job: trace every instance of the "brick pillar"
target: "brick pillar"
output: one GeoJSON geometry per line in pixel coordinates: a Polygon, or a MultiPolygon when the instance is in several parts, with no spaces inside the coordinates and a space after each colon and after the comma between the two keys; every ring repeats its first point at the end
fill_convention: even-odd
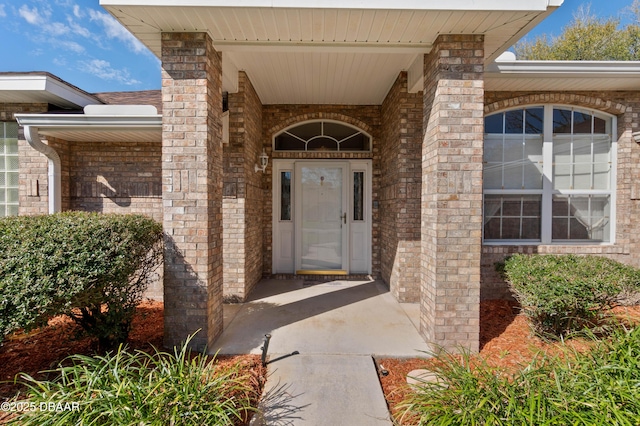
{"type": "Polygon", "coordinates": [[[426,341],[445,349],[453,351],[464,348],[476,353],[479,349],[479,308],[482,216],[483,99],[484,95],[483,73],[484,41],[483,36],[458,35],[440,35],[431,52],[425,56],[424,71],[424,108],[422,160],[421,291],[421,332],[426,341]]]}
{"type": "Polygon", "coordinates": [[[382,104],[382,143],[380,149],[381,190],[380,195],[380,218],[382,261],[382,277],[389,285],[390,291],[399,302],[418,303],[420,290],[420,276],[421,226],[420,222],[421,204],[420,178],[421,173],[422,123],[423,116],[422,109],[423,100],[421,93],[409,93],[407,86],[407,72],[401,72],[382,104]]]}
{"type": "Polygon", "coordinates": [[[222,176],[222,91],[221,55],[215,51],[207,33],[162,33],[162,86],[163,108],[162,175],[163,195],[163,219],[165,234],[165,262],[164,281],[165,303],[165,346],[171,346],[179,343],[197,330],[201,329],[190,345],[198,351],[211,346],[222,331],[223,324],[222,301],[222,230],[221,226],[222,176]]]}
{"type": "Polygon", "coordinates": [[[224,228],[223,235],[223,256],[224,296],[233,299],[245,300],[262,276],[262,264],[263,230],[261,217],[263,210],[263,178],[272,171],[269,166],[264,173],[255,171],[254,167],[262,151],[262,104],[247,74],[241,71],[238,78],[238,93],[229,93],[229,144],[224,146],[223,152],[224,158],[223,219],[224,228]]]}

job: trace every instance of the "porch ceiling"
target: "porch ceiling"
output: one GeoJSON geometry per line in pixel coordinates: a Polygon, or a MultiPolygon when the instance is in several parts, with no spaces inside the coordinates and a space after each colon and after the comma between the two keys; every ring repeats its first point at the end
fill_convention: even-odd
{"type": "Polygon", "coordinates": [[[523,2],[508,0],[449,0],[445,2],[410,0],[372,0],[366,3],[359,0],[317,0],[310,2],[287,0],[242,0],[231,3],[226,0],[186,0],[175,6],[173,0],[101,0],[100,4],[157,55],[161,57],[161,32],[208,32],[217,50],[223,52],[223,89],[230,92],[237,91],[237,70],[246,71],[264,104],[380,104],[400,71],[407,70],[419,56],[429,52],[439,34],[481,34],[485,36],[485,60],[487,64],[562,4],[562,0],[530,0],[523,2]]]}

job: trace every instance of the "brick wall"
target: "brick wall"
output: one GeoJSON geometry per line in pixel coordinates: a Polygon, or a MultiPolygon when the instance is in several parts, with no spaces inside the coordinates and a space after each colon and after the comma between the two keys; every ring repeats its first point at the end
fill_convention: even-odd
{"type": "MultiPolygon", "coordinates": [[[[23,127],[19,127],[19,139],[18,143],[19,161],[19,214],[25,215],[46,213],[48,209],[46,194],[48,189],[47,182],[47,160],[45,156],[32,149],[25,140],[23,127]],[[43,201],[42,195],[46,196],[43,201]]],[[[46,113],[48,110],[48,104],[43,104],[0,103],[0,121],[16,121],[15,114],[22,113],[46,113]]]]}
{"type": "Polygon", "coordinates": [[[516,253],[590,254],[606,256],[619,261],[640,267],[640,258],[636,255],[640,250],[640,234],[636,219],[640,212],[640,146],[632,140],[631,133],[640,130],[640,92],[580,92],[576,93],[558,92],[486,92],[485,97],[485,113],[489,114],[503,109],[523,106],[549,103],[579,106],[608,113],[617,117],[618,148],[617,152],[616,225],[615,244],[599,245],[531,245],[525,246],[503,245],[486,245],[482,250],[481,299],[510,298],[511,294],[507,285],[495,271],[495,262],[501,262],[508,255],[516,253]]]}
{"type": "Polygon", "coordinates": [[[479,311],[482,214],[483,94],[483,36],[440,35],[431,52],[424,58],[424,109],[422,159],[422,222],[421,333],[426,340],[453,352],[462,348],[475,352],[479,350],[479,311]]]}
{"type": "Polygon", "coordinates": [[[189,335],[201,330],[190,343],[197,350],[213,347],[214,340],[221,334],[223,325],[222,302],[222,188],[223,180],[222,157],[222,71],[221,54],[215,51],[207,33],[162,33],[162,87],[163,109],[162,164],[163,221],[165,233],[165,263],[164,278],[165,300],[165,346],[177,345],[189,335]]]}
{"type": "Polygon", "coordinates": [[[70,209],[75,210],[94,211],[108,213],[135,213],[147,215],[162,222],[161,144],[150,142],[74,142],[70,147],[68,156],[70,165],[69,172],[70,209]]]}
{"type": "MultiPolygon", "coordinates": [[[[276,158],[299,159],[372,159],[373,164],[372,189],[372,272],[374,276],[380,276],[380,223],[378,203],[381,173],[379,163],[380,125],[381,119],[379,106],[337,105],[264,105],[262,114],[263,126],[262,145],[269,156],[270,160],[276,158]],[[330,119],[347,123],[362,129],[371,135],[373,139],[372,152],[329,152],[325,151],[307,152],[272,152],[272,139],[274,134],[291,125],[313,119],[330,119]]],[[[262,267],[264,277],[272,274],[272,241],[273,237],[272,222],[272,178],[269,167],[264,177],[264,198],[262,216],[263,232],[264,236],[263,245],[263,260],[262,267]]]]}
{"type": "Polygon", "coordinates": [[[246,73],[239,72],[239,93],[229,94],[229,144],[223,148],[224,160],[223,220],[224,296],[244,300],[262,276],[262,253],[260,249],[263,245],[262,211],[263,207],[263,182],[264,174],[254,172],[254,166],[262,150],[262,104],[246,73]]]}
{"type": "Polygon", "coordinates": [[[399,76],[382,104],[382,125],[380,149],[380,215],[379,224],[380,230],[381,274],[383,280],[389,284],[392,293],[396,299],[402,302],[418,302],[420,297],[420,207],[422,123],[422,93],[409,94],[407,90],[407,75],[404,71],[399,76]]]}

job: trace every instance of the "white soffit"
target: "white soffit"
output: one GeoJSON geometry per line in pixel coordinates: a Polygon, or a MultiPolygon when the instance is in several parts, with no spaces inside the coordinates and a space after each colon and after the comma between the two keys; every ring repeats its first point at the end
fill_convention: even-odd
{"type": "Polygon", "coordinates": [[[162,142],[162,115],[127,115],[115,114],[111,115],[59,114],[16,114],[16,119],[21,126],[29,126],[36,127],[43,138],[52,137],[74,142],[162,142]]]}
{"type": "Polygon", "coordinates": [[[0,73],[0,103],[49,103],[63,108],[74,109],[99,102],[97,98],[46,73],[39,74],[21,73],[0,73]]]}
{"type": "MultiPolygon", "coordinates": [[[[380,104],[401,70],[407,70],[418,56],[429,52],[439,34],[481,34],[485,36],[485,59],[487,64],[562,4],[562,0],[448,0],[444,2],[420,0],[402,0],[394,2],[387,0],[357,1],[319,0],[308,2],[289,0],[270,1],[260,0],[241,0],[233,3],[217,0],[185,0],[177,6],[175,0],[101,0],[101,5],[115,17],[159,57],[161,57],[161,32],[208,32],[216,49],[223,52],[223,60],[232,61],[236,69],[246,71],[264,104],[287,103],[315,103],[380,104]]],[[[224,89],[233,92],[231,80],[223,75],[224,89]]]]}
{"type": "Polygon", "coordinates": [[[640,90],[640,62],[604,61],[503,61],[494,63],[487,67],[484,79],[486,91],[591,91],[595,90],[602,91],[640,90]]]}

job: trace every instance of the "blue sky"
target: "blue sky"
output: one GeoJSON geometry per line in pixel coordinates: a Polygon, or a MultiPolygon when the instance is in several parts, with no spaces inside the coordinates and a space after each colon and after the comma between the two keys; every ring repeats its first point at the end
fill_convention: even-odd
{"type": "Polygon", "coordinates": [[[591,13],[600,17],[620,17],[622,25],[629,23],[629,15],[625,14],[619,15],[622,11],[630,6],[634,0],[594,0],[590,1],[576,0],[564,0],[563,5],[554,12],[524,38],[532,38],[538,35],[545,34],[557,36],[561,34],[563,28],[573,20],[574,13],[578,10],[581,5],[589,6],[591,13]]]}
{"type": "MultiPolygon", "coordinates": [[[[47,71],[80,88],[89,92],[146,90],[160,88],[160,62],[154,55],[99,6],[99,0],[0,0],[0,37],[3,47],[0,71],[47,71]]],[[[599,16],[614,16],[622,9],[631,4],[634,0],[594,0],[590,2],[578,0],[565,0],[564,5],[532,32],[529,36],[544,33],[558,35],[572,19],[574,13],[581,4],[590,3],[592,12],[599,16]]]]}
{"type": "Polygon", "coordinates": [[[147,90],[160,88],[160,63],[158,59],[100,6],[98,0],[0,0],[0,37],[3,47],[0,71],[47,71],[80,88],[89,92],[147,90]]]}

